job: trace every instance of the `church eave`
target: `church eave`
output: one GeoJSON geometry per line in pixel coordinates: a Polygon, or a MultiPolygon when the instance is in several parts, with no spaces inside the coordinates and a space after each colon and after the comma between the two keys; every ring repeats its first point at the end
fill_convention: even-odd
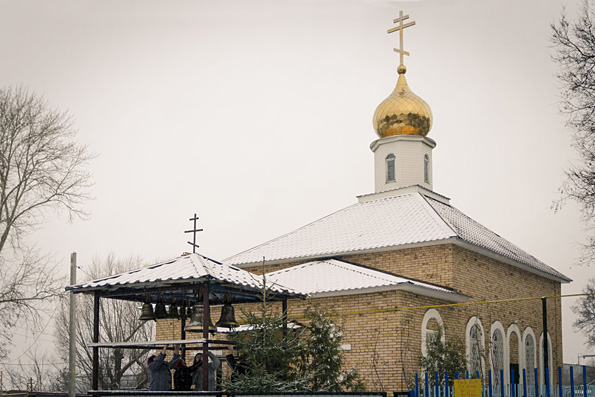
{"type": "MultiPolygon", "coordinates": [[[[355,250],[333,252],[310,255],[290,257],[270,259],[265,258],[265,266],[269,266],[315,260],[328,259],[346,256],[377,253],[406,249],[455,243],[456,237],[450,237],[444,239],[403,244],[355,250]]],[[[252,267],[258,265],[262,266],[262,260],[258,261],[242,263],[228,263],[234,266],[241,268],[252,267]]]]}
{"type": "Polygon", "coordinates": [[[454,244],[458,246],[507,264],[527,272],[561,283],[569,283],[573,280],[563,275],[559,276],[540,270],[521,262],[512,259],[500,254],[494,252],[490,250],[470,243],[459,238],[456,238],[454,244]]]}
{"type": "Polygon", "coordinates": [[[412,293],[423,296],[434,298],[445,301],[457,303],[469,301],[469,297],[460,293],[440,291],[426,288],[409,283],[405,283],[397,285],[376,287],[325,292],[317,293],[311,293],[307,299],[316,298],[337,297],[344,296],[392,291],[402,291],[412,293]]]}
{"type": "MultiPolygon", "coordinates": [[[[452,244],[507,264],[520,269],[554,281],[562,283],[568,283],[573,280],[564,276],[558,276],[545,272],[523,263],[494,252],[488,249],[474,245],[456,236],[444,239],[413,243],[349,251],[337,252],[287,258],[278,258],[270,260],[265,259],[265,266],[269,266],[316,260],[336,258],[355,255],[379,253],[391,251],[441,245],[452,244]]],[[[258,265],[262,265],[262,261],[246,263],[239,264],[233,263],[233,265],[242,268],[252,267],[258,265]]]]}

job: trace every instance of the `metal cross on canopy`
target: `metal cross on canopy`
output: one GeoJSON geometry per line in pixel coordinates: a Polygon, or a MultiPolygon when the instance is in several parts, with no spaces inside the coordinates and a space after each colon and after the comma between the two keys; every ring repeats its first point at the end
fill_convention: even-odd
{"type": "Polygon", "coordinates": [[[394,52],[400,53],[400,64],[403,65],[403,55],[410,55],[409,52],[403,50],[403,30],[408,27],[415,25],[415,21],[405,24],[402,23],[409,18],[409,14],[404,16],[401,10],[399,13],[399,18],[393,20],[394,23],[399,23],[399,26],[388,30],[387,33],[389,34],[399,30],[400,36],[400,49],[394,48],[394,52]]]}
{"type": "Polygon", "coordinates": [[[184,233],[193,233],[193,240],[192,242],[188,241],[188,245],[189,243],[193,248],[193,253],[196,253],[196,248],[200,248],[199,247],[196,243],[196,236],[197,232],[203,231],[203,229],[197,229],[197,220],[199,219],[195,213],[193,218],[188,219],[193,222],[193,228],[194,229],[185,231],[184,233]]]}

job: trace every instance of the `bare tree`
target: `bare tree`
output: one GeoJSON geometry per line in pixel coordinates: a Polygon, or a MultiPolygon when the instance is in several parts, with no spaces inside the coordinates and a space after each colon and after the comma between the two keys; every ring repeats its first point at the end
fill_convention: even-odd
{"type": "MultiPolygon", "coordinates": [[[[139,320],[140,313],[138,309],[138,303],[111,299],[102,299],[100,307],[100,341],[111,342],[136,341],[147,341],[153,339],[154,327],[154,322],[150,321],[146,322],[139,320]]],[[[118,389],[122,387],[122,379],[125,374],[132,375],[136,380],[136,386],[143,387],[148,379],[146,364],[148,349],[102,349],[100,356],[100,373],[99,380],[101,389],[118,389]]],[[[77,392],[86,392],[89,388],[92,377],[92,349],[87,346],[88,342],[92,340],[93,324],[93,297],[80,294],[77,298],[77,308],[76,312],[78,326],[76,331],[77,373],[85,375],[86,379],[77,385],[77,392]]],[[[94,260],[90,269],[86,271],[91,279],[96,279],[102,277],[140,268],[142,264],[141,258],[129,258],[125,260],[119,260],[112,253],[104,261],[94,260]]],[[[68,337],[69,317],[68,302],[64,301],[56,322],[56,333],[57,343],[61,350],[67,354],[69,341],[68,337]]]]}
{"type": "MultiPolygon", "coordinates": [[[[564,13],[557,23],[552,24],[552,41],[554,48],[553,58],[559,65],[558,81],[562,84],[561,91],[561,112],[567,116],[567,126],[571,129],[574,148],[580,156],[580,164],[572,166],[566,173],[567,178],[560,190],[562,194],[562,200],[556,204],[556,210],[567,198],[576,201],[581,207],[583,218],[591,231],[595,225],[595,63],[595,30],[593,25],[594,17],[592,6],[588,0],[584,0],[579,14],[575,21],[570,21],[564,13]]],[[[590,263],[595,257],[595,237],[592,233],[585,247],[582,263],[590,263]]]]}
{"type": "Polygon", "coordinates": [[[577,318],[573,324],[574,327],[582,332],[587,338],[586,344],[590,347],[595,347],[595,279],[590,279],[583,291],[583,293],[588,294],[578,299],[576,303],[572,308],[573,312],[577,315],[577,318]]]}
{"type": "Polygon", "coordinates": [[[26,244],[24,237],[42,223],[46,210],[50,208],[66,212],[69,218],[85,216],[81,205],[88,199],[89,175],[84,166],[92,157],[84,146],[78,145],[75,141],[76,132],[67,114],[49,108],[45,101],[24,89],[0,88],[0,317],[4,320],[0,332],[0,359],[5,357],[13,334],[12,329],[19,320],[38,318],[39,303],[62,293],[63,284],[56,269],[56,264],[49,256],[40,254],[37,249],[26,244]]]}
{"type": "Polygon", "coordinates": [[[45,353],[39,352],[35,347],[26,354],[25,358],[27,362],[23,363],[20,359],[16,362],[11,362],[10,365],[4,367],[3,371],[5,375],[4,380],[6,389],[11,388],[17,390],[22,390],[52,392],[56,392],[66,390],[61,386],[64,382],[60,380],[63,374],[60,368],[64,368],[64,363],[58,361],[61,360],[46,352],[45,353]]]}

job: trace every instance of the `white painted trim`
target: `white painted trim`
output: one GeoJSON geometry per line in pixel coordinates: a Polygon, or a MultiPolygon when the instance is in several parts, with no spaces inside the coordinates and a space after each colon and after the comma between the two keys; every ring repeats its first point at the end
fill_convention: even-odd
{"type": "MultiPolygon", "coordinates": [[[[525,369],[527,376],[530,370],[533,374],[534,368],[527,368],[526,344],[526,339],[528,335],[531,335],[533,339],[534,349],[533,353],[534,357],[533,358],[533,362],[539,367],[539,363],[537,357],[537,351],[539,347],[537,339],[534,332],[531,327],[527,327],[523,334],[523,358],[522,369],[525,369]]],[[[534,381],[530,383],[534,386],[534,381]]]]}
{"type": "Polygon", "coordinates": [[[441,339],[444,344],[446,338],[444,324],[442,318],[437,310],[432,308],[433,309],[428,309],[424,315],[422,322],[421,331],[421,351],[423,356],[425,357],[427,353],[427,349],[426,338],[428,332],[427,327],[428,322],[432,319],[435,319],[442,331],[442,335],[441,339]]]}
{"type": "Polygon", "coordinates": [[[432,149],[436,147],[436,142],[430,138],[417,135],[396,135],[394,136],[386,137],[378,139],[374,141],[370,144],[370,148],[374,153],[378,148],[380,146],[389,143],[399,141],[418,141],[422,142],[428,146],[432,149]]]}
{"type": "Polygon", "coordinates": [[[519,370],[522,369],[522,357],[524,356],[524,352],[521,334],[519,327],[513,323],[508,327],[506,339],[508,347],[507,355],[507,359],[505,363],[505,376],[506,384],[510,384],[511,381],[510,376],[510,366],[511,362],[510,357],[511,352],[510,349],[511,344],[510,342],[512,334],[516,334],[517,338],[518,353],[519,363],[519,370]]]}
{"type": "MultiPolygon", "coordinates": [[[[468,370],[470,370],[471,359],[471,348],[470,331],[473,325],[478,325],[480,329],[481,333],[480,339],[481,343],[481,348],[482,352],[480,352],[481,372],[485,375],[485,332],[481,321],[478,317],[474,316],[468,320],[466,328],[465,340],[466,348],[466,356],[468,363],[468,370]]],[[[475,375],[470,373],[470,377],[473,377],[475,375]]]]}
{"type": "Polygon", "coordinates": [[[501,322],[496,320],[491,326],[490,331],[490,346],[489,353],[490,367],[492,371],[492,379],[495,379],[496,375],[495,372],[492,347],[493,335],[496,330],[500,331],[502,336],[503,350],[503,362],[502,362],[504,373],[503,384],[507,384],[506,379],[507,358],[509,350],[508,341],[507,335],[501,322]]]}

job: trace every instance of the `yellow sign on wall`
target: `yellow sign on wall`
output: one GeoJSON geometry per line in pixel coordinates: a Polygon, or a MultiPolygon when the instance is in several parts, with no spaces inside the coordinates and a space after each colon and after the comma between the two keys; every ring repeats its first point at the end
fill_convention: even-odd
{"type": "Polygon", "coordinates": [[[481,379],[455,379],[454,382],[454,393],[455,397],[481,397],[481,379]]]}

